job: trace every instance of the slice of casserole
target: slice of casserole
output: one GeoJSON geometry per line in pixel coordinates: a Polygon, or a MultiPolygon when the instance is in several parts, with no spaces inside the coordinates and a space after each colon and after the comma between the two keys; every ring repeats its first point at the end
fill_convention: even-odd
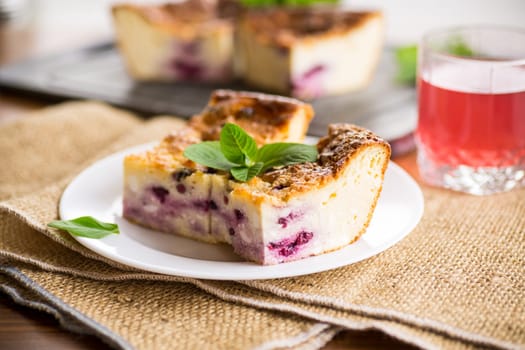
{"type": "Polygon", "coordinates": [[[275,142],[303,142],[310,122],[315,114],[310,104],[304,103],[294,99],[280,96],[249,92],[238,92],[230,90],[216,90],[212,95],[206,107],[201,114],[191,118],[189,125],[202,133],[203,139],[208,140],[217,140],[223,125],[227,123],[234,123],[238,125],[254,138],[259,145],[275,142]]]}
{"type": "Polygon", "coordinates": [[[233,2],[227,0],[221,1],[188,0],[180,3],[152,4],[148,5],[128,4],[114,5],[112,12],[118,46],[131,76],[138,80],[207,81],[227,81],[232,78],[234,41],[233,17],[236,11],[233,2]]]}
{"type": "Polygon", "coordinates": [[[379,59],[382,48],[384,32],[383,15],[379,12],[354,12],[332,7],[322,8],[282,8],[266,10],[249,11],[242,15],[237,30],[236,68],[239,75],[254,86],[278,93],[291,95],[299,98],[308,99],[326,95],[338,94],[363,88],[370,81],[379,59]]]}
{"type": "Polygon", "coordinates": [[[245,183],[240,183],[224,177],[212,177],[211,182],[211,201],[219,205],[211,221],[211,230],[233,245],[235,252],[246,259],[262,264],[275,264],[295,260],[336,250],[357,240],[365,231],[370,221],[381,190],[390,155],[390,145],[370,131],[348,124],[334,124],[329,127],[328,135],[321,139],[317,145],[319,156],[317,162],[292,165],[268,172],[245,183]]]}
{"type": "MultiPolygon", "coordinates": [[[[126,156],[124,163],[124,183],[123,216],[132,222],[164,232],[181,235],[207,242],[223,242],[231,244],[235,252],[244,258],[262,264],[277,264],[331,251],[352,243],[364,233],[370,221],[379,196],[390,155],[390,145],[370,131],[348,124],[334,124],[329,127],[328,135],[320,139],[317,145],[319,156],[315,162],[297,164],[274,169],[244,183],[233,180],[229,174],[200,166],[185,158],[182,153],[187,146],[204,140],[216,139],[221,126],[227,121],[245,125],[252,135],[268,142],[301,140],[304,134],[296,133],[297,140],[290,140],[290,133],[283,133],[296,118],[307,123],[311,117],[304,117],[313,111],[308,105],[291,99],[274,98],[274,111],[288,111],[287,123],[277,123],[272,132],[266,127],[274,121],[273,114],[257,114],[262,103],[264,112],[273,96],[217,91],[202,114],[194,118],[187,127],[169,135],[153,150],[141,154],[126,156]],[[241,110],[246,107],[247,100],[254,112],[247,121],[241,110]],[[209,112],[223,115],[209,116],[209,112]]],[[[307,130],[305,125],[297,124],[300,130],[307,130]]]]}
{"type": "Polygon", "coordinates": [[[212,230],[211,223],[219,213],[218,209],[222,202],[216,202],[211,199],[212,183],[218,179],[225,182],[229,177],[194,163],[183,157],[183,151],[188,145],[207,140],[218,140],[221,127],[227,122],[235,123],[244,128],[260,143],[271,142],[302,142],[314,111],[309,105],[293,99],[270,95],[218,90],[212,94],[208,105],[201,114],[194,117],[189,121],[188,126],[169,135],[154,149],[146,152],[127,156],[124,161],[124,175],[123,216],[132,222],[161,231],[177,234],[209,242],[221,242],[229,239],[229,235],[224,234],[224,230],[212,230]]]}

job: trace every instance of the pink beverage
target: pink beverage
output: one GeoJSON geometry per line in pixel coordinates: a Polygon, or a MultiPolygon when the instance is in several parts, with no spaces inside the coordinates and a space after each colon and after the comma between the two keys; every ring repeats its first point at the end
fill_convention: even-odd
{"type": "Polygon", "coordinates": [[[419,111],[416,139],[418,150],[417,161],[421,177],[427,184],[478,195],[483,195],[506,191],[525,185],[525,29],[488,26],[471,26],[440,30],[426,34],[423,38],[418,49],[418,79],[419,111]]]}
{"type": "MultiPolygon", "coordinates": [[[[433,68],[430,74],[422,74],[418,82],[419,94],[419,120],[417,134],[419,143],[428,161],[432,162],[434,167],[444,166],[449,167],[465,166],[472,167],[510,167],[521,164],[525,166],[525,66],[507,67],[498,71],[497,75],[473,65],[468,67],[458,64],[445,63],[433,68]],[[483,74],[493,74],[491,84],[485,84],[483,74]]],[[[488,63],[481,60],[480,64],[488,63]]]]}

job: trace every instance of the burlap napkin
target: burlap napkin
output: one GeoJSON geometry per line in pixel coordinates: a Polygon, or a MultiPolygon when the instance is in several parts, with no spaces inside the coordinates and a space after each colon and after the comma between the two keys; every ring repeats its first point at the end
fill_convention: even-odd
{"type": "Polygon", "coordinates": [[[61,192],[75,173],[101,156],[129,146],[160,138],[170,129],[180,126],[182,121],[172,118],[158,118],[143,122],[126,113],[93,103],[74,103],[52,108],[33,117],[0,128],[0,200],[0,256],[4,264],[2,289],[14,298],[47,305],[49,310],[72,320],[73,328],[91,332],[118,347],[156,348],[160,347],[267,348],[290,346],[309,348],[320,347],[340,329],[375,329],[412,344],[425,348],[459,348],[480,347],[519,348],[525,345],[525,189],[490,197],[473,197],[425,187],[425,214],[420,226],[399,244],[375,257],[360,263],[315,275],[267,281],[222,282],[197,280],[142,272],[110,261],[82,247],[66,234],[47,229],[45,224],[57,216],[57,205],[61,192]]]}

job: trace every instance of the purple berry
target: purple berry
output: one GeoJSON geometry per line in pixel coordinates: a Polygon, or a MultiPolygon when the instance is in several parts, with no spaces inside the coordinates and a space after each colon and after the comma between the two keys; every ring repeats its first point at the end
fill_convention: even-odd
{"type": "Polygon", "coordinates": [[[195,62],[185,61],[178,59],[173,62],[173,67],[177,73],[177,75],[181,78],[185,80],[199,79],[202,75],[203,70],[201,65],[195,62]]]}
{"type": "Polygon", "coordinates": [[[166,198],[169,194],[169,191],[165,188],[161,186],[155,186],[151,189],[157,199],[162,203],[164,203],[166,199],[166,198]]]}
{"type": "Polygon", "coordinates": [[[297,249],[294,247],[287,246],[279,250],[279,255],[286,257],[287,257],[295,253],[297,249]]]}
{"type": "Polygon", "coordinates": [[[303,78],[306,79],[310,79],[318,75],[324,71],[325,71],[326,67],[324,65],[320,64],[313,67],[302,75],[303,78]]]}
{"type": "Polygon", "coordinates": [[[313,237],[313,233],[308,231],[301,231],[293,238],[286,238],[282,240],[277,242],[273,242],[269,243],[268,248],[271,250],[278,250],[278,254],[284,257],[287,257],[297,252],[301,246],[309,242],[313,237]]]}
{"type": "Polygon", "coordinates": [[[210,200],[209,203],[209,208],[212,210],[217,210],[218,208],[218,207],[215,201],[214,200],[210,200]]]}
{"type": "Polygon", "coordinates": [[[191,175],[194,171],[194,170],[186,168],[182,168],[184,169],[178,170],[172,173],[172,177],[175,181],[179,182],[185,178],[191,175]]]}
{"type": "Polygon", "coordinates": [[[182,194],[186,192],[186,186],[182,184],[177,184],[176,188],[178,193],[181,193],[182,194]]]}
{"type": "Polygon", "coordinates": [[[229,235],[231,236],[235,235],[235,230],[233,228],[229,228],[228,232],[229,230],[229,235]]]}
{"type": "Polygon", "coordinates": [[[278,224],[281,225],[282,228],[286,228],[288,223],[288,220],[284,217],[280,217],[278,220],[278,224]]]}
{"type": "Polygon", "coordinates": [[[286,228],[289,222],[294,220],[297,218],[301,217],[303,214],[302,212],[290,212],[286,217],[282,217],[278,218],[277,222],[282,228],[286,228]]]}
{"type": "Polygon", "coordinates": [[[305,73],[294,79],[291,85],[292,90],[294,95],[300,96],[315,97],[322,95],[321,86],[321,79],[325,72],[326,67],[320,64],[313,67],[305,73]]]}
{"type": "Polygon", "coordinates": [[[305,231],[301,231],[297,237],[295,243],[297,245],[302,245],[308,243],[313,237],[313,233],[311,232],[305,231]]]}
{"type": "Polygon", "coordinates": [[[218,171],[216,169],[210,168],[206,168],[206,170],[204,172],[208,174],[216,174],[218,171]]]}
{"type": "Polygon", "coordinates": [[[245,214],[240,210],[239,209],[235,209],[234,212],[235,216],[238,222],[239,221],[240,221],[244,219],[245,218],[245,214]]]}
{"type": "Polygon", "coordinates": [[[205,212],[209,211],[209,201],[207,200],[201,200],[197,201],[194,201],[193,204],[197,209],[200,209],[205,211],[205,212]]]}

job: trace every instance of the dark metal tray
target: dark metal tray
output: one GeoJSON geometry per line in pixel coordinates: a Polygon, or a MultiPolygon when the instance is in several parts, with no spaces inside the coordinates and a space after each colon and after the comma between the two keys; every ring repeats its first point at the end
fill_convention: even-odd
{"type": "MultiPolygon", "coordinates": [[[[212,90],[222,88],[253,90],[239,82],[227,85],[212,85],[181,83],[136,83],[127,75],[120,57],[113,43],[105,43],[70,52],[42,58],[36,58],[0,68],[0,87],[62,98],[75,98],[95,99],[135,110],[147,115],[160,114],[171,114],[183,117],[188,117],[200,111],[206,103],[212,90]]],[[[351,122],[368,128],[391,141],[397,140],[411,133],[415,126],[415,89],[394,83],[395,63],[392,50],[386,48],[372,83],[365,90],[344,95],[322,98],[312,101],[316,114],[309,131],[310,135],[322,135],[326,133],[327,124],[335,122],[351,122]]]]}

